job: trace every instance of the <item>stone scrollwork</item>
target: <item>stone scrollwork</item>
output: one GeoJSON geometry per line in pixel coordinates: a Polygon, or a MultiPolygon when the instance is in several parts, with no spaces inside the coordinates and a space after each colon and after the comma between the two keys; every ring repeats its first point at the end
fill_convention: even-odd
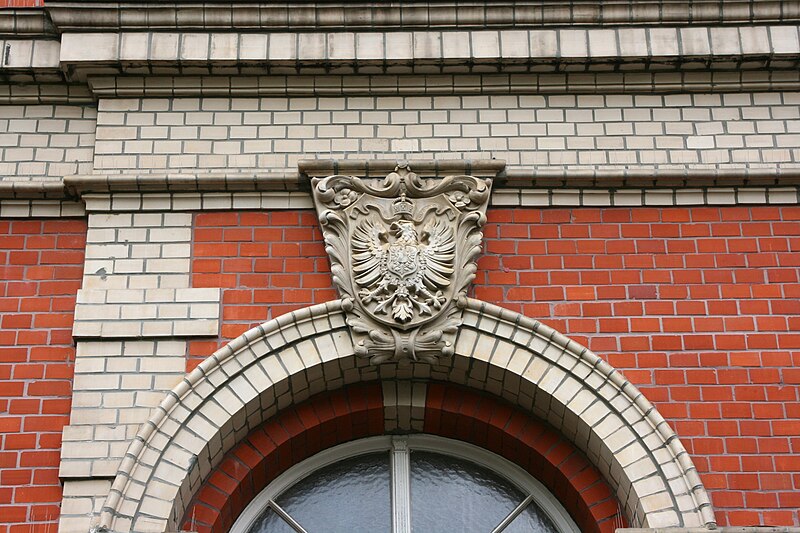
{"type": "Polygon", "coordinates": [[[454,338],[459,326],[468,288],[476,273],[476,259],[481,249],[482,233],[492,180],[465,175],[450,176],[440,179],[423,179],[413,172],[407,163],[402,162],[382,180],[369,180],[352,176],[338,175],[312,179],[313,195],[331,264],[333,279],[341,294],[358,355],[370,358],[372,363],[415,361],[434,363],[440,358],[452,356],[454,338]]]}

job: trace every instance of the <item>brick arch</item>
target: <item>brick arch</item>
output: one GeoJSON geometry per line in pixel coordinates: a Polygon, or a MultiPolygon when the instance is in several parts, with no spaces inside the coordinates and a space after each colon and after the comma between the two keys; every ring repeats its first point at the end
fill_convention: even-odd
{"type": "Polygon", "coordinates": [[[251,432],[229,452],[208,478],[198,492],[184,517],[182,530],[203,533],[226,533],[235,520],[253,498],[276,477],[291,466],[323,450],[344,442],[384,434],[383,400],[380,384],[374,383],[356,384],[328,393],[319,394],[298,405],[289,407],[251,432]]]}
{"type": "MultiPolygon", "coordinates": [[[[184,517],[182,530],[204,533],[222,533],[228,531],[236,519],[255,496],[283,471],[320,451],[355,439],[384,434],[384,402],[381,387],[376,384],[357,384],[329,393],[317,395],[299,405],[290,407],[257,428],[231,450],[203,484],[184,517]]],[[[562,503],[582,531],[589,533],[611,533],[625,524],[614,493],[598,471],[575,446],[544,423],[497,397],[452,384],[435,382],[427,385],[423,432],[471,443],[500,455],[520,466],[542,482],[562,503]]]]}
{"type": "Polygon", "coordinates": [[[176,530],[192,498],[226,454],[252,430],[284,408],[299,403],[320,392],[336,390],[347,384],[407,378],[455,383],[500,396],[546,422],[574,443],[612,486],[629,522],[636,527],[691,527],[716,524],[708,496],[689,457],[674,432],[634,385],[593,353],[537,321],[483,302],[468,300],[453,357],[441,365],[372,366],[355,355],[339,300],[317,305],[284,315],[246,332],[201,363],[168,394],[149,421],[143,425],[126,454],[101,512],[100,525],[115,530],[135,530],[144,533],[176,530]]]}

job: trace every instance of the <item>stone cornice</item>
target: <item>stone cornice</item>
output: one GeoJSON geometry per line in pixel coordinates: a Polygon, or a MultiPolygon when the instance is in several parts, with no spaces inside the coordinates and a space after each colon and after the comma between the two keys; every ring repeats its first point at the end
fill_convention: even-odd
{"type": "MultiPolygon", "coordinates": [[[[338,174],[372,178],[376,177],[383,178],[394,170],[398,164],[398,160],[336,160],[310,159],[298,161],[298,169],[301,174],[311,177],[323,177],[338,174]]],[[[408,161],[415,173],[422,177],[441,177],[451,175],[469,175],[481,177],[495,177],[505,169],[506,163],[501,160],[435,160],[427,159],[408,161]]]]}
{"type": "Polygon", "coordinates": [[[463,31],[386,31],[323,33],[280,32],[276,33],[207,33],[175,32],[67,33],[62,36],[59,60],[61,67],[74,82],[95,75],[201,75],[390,74],[511,73],[696,71],[701,70],[754,71],[766,69],[800,69],[800,41],[798,24],[740,27],[641,27],[546,29],[486,29],[463,31]]]}
{"type": "MultiPolygon", "coordinates": [[[[111,98],[230,97],[321,97],[344,96],[446,96],[451,95],[610,94],[758,92],[771,91],[796,91],[800,84],[800,70],[752,71],[614,72],[579,72],[569,73],[393,75],[335,75],[209,76],[99,76],[88,78],[88,88],[74,94],[74,102],[83,97],[111,98]]],[[[10,90],[0,86],[0,102],[4,97],[15,102],[55,99],[55,88],[66,86],[10,86],[10,90]],[[36,87],[48,90],[36,91],[36,87]]]]}
{"type": "Polygon", "coordinates": [[[577,169],[510,170],[499,175],[496,180],[496,187],[537,188],[616,188],[644,187],[661,188],[684,187],[740,187],[791,186],[800,185],[800,168],[740,169],[679,169],[605,169],[587,170],[577,169]]]}
{"type": "MultiPolygon", "coordinates": [[[[800,168],[728,169],[689,169],[685,168],[667,169],[642,168],[632,169],[506,169],[504,160],[411,160],[413,167],[421,177],[440,177],[463,174],[494,178],[497,192],[501,190],[572,190],[675,189],[796,187],[800,186],[800,168]]],[[[397,160],[304,160],[299,162],[297,170],[256,171],[249,173],[121,174],[96,174],[68,176],[61,181],[0,181],[0,199],[74,199],[86,194],[150,193],[261,192],[309,192],[309,178],[340,174],[381,179],[397,165],[397,160]]]]}
{"type": "Polygon", "coordinates": [[[63,199],[69,197],[62,181],[57,180],[51,181],[0,181],[0,199],[63,199]]]}
{"type": "Polygon", "coordinates": [[[233,173],[223,174],[214,173],[192,174],[98,174],[68,176],[64,178],[63,185],[68,195],[75,196],[92,193],[116,193],[133,192],[144,193],[187,192],[264,191],[289,191],[308,190],[307,180],[295,172],[276,172],[233,173]]]}
{"type": "Polygon", "coordinates": [[[46,10],[40,8],[0,9],[0,37],[38,37],[47,36],[52,37],[56,35],[55,29],[46,10]]]}
{"type": "Polygon", "coordinates": [[[14,104],[18,105],[33,104],[57,104],[61,103],[78,104],[94,103],[94,98],[87,85],[70,85],[63,83],[47,83],[45,84],[14,84],[0,85],[0,104],[14,104]]]}
{"type": "Polygon", "coordinates": [[[245,1],[235,2],[179,2],[162,4],[144,1],[132,2],[52,1],[46,7],[59,31],[108,31],[149,29],[164,30],[284,30],[288,28],[298,31],[321,29],[325,31],[391,29],[423,30],[432,29],[518,28],[587,25],[638,25],[743,24],[792,22],[800,20],[800,3],[793,1],[761,0],[617,0],[613,1],[583,0],[568,2],[554,0],[538,1],[420,1],[388,4],[346,1],[283,1],[257,4],[245,1]]]}
{"type": "MultiPolygon", "coordinates": [[[[240,28],[233,32],[220,29],[165,31],[127,29],[102,31],[87,27],[81,32],[68,31],[58,35],[37,34],[34,21],[44,24],[41,12],[24,15],[31,17],[30,32],[1,36],[0,82],[23,90],[0,89],[0,102],[12,103],[89,101],[86,84],[95,97],[315,95],[400,94],[465,94],[475,91],[483,94],[546,93],[594,93],[760,91],[796,89],[800,67],[800,24],[794,24],[661,26],[592,24],[566,27],[511,27],[495,26],[459,28],[433,27],[418,31],[404,27],[320,31],[305,31],[286,26],[269,31],[240,28]],[[66,87],[54,92],[54,84],[66,87]]],[[[18,28],[22,15],[0,13],[0,27],[18,28]]]]}

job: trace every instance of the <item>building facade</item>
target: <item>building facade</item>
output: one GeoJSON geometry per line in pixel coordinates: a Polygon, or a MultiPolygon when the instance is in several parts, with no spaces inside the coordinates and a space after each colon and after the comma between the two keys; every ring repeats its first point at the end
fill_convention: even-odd
{"type": "MultiPolygon", "coordinates": [[[[8,2],[0,12],[0,424],[0,532],[245,531],[272,512],[297,532],[286,492],[305,478],[369,453],[391,455],[386,514],[394,531],[437,530],[414,521],[441,509],[424,507],[415,465],[426,452],[473,463],[538,505],[557,531],[800,530],[800,3],[793,1],[750,0],[525,2],[70,2],[8,2]],[[333,230],[338,212],[347,232],[333,230]]],[[[528,507],[502,514],[511,532],[528,507]]],[[[443,499],[453,521],[468,515],[443,499]]]]}

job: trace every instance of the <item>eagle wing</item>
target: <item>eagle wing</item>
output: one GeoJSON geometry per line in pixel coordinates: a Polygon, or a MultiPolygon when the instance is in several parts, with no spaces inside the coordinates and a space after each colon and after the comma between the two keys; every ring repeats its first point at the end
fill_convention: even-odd
{"type": "Polygon", "coordinates": [[[420,263],[423,278],[427,286],[433,290],[437,290],[450,284],[450,279],[454,271],[455,248],[456,244],[453,229],[439,220],[434,220],[427,225],[423,235],[423,241],[427,240],[427,246],[423,246],[420,263]]]}
{"type": "Polygon", "coordinates": [[[386,259],[386,229],[368,219],[366,219],[355,228],[352,237],[352,265],[356,283],[362,287],[369,287],[379,281],[384,274],[386,259]]]}

